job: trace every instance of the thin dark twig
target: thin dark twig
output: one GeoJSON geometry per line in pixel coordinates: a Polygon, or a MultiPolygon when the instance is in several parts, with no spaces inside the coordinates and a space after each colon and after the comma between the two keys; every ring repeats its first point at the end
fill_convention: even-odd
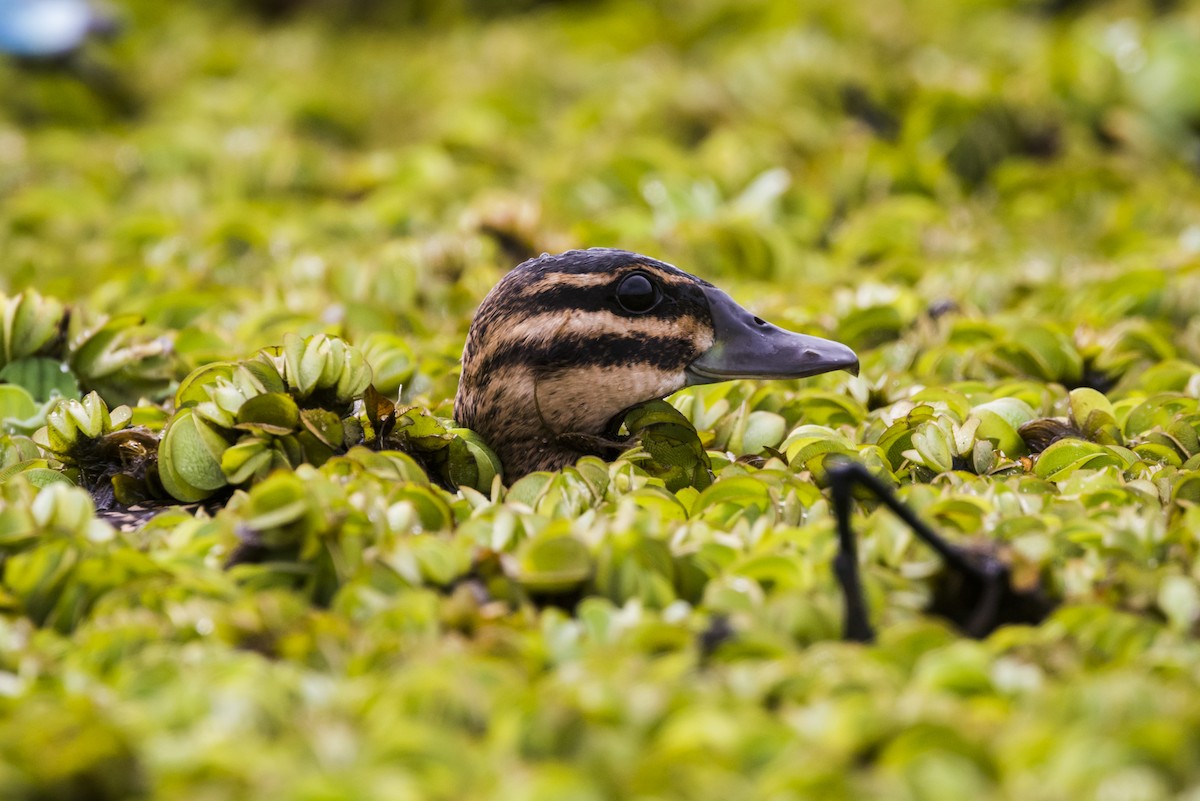
{"type": "Polygon", "coordinates": [[[845,460],[828,466],[827,473],[839,539],[839,551],[834,563],[834,570],[843,590],[845,601],[844,637],[850,641],[869,642],[874,640],[874,631],[869,621],[858,562],[857,540],[851,527],[851,503],[854,486],[863,486],[897,516],[924,542],[930,546],[959,577],[965,586],[948,614],[970,636],[982,638],[1004,622],[1039,622],[1055,605],[1037,590],[1023,591],[1012,589],[1009,567],[993,555],[973,553],[951,543],[938,534],[899,499],[889,486],[868,471],[861,463],[845,460]]]}

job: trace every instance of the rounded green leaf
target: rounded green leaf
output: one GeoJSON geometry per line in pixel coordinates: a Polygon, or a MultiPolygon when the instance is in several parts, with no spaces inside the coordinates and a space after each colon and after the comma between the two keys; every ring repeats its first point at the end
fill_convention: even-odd
{"type": "Polygon", "coordinates": [[[1078,470],[1088,468],[1097,468],[1111,465],[1122,466],[1122,461],[1106,447],[1074,438],[1065,438],[1054,443],[1039,455],[1034,468],[1035,476],[1052,481],[1058,481],[1078,470]]]}
{"type": "Polygon", "coordinates": [[[409,379],[415,369],[415,356],[411,347],[405,339],[394,334],[382,332],[374,332],[361,343],[362,354],[372,370],[372,381],[381,395],[394,397],[401,385],[409,379]]]}
{"type": "Polygon", "coordinates": [[[177,409],[184,409],[210,400],[210,395],[206,388],[217,383],[219,379],[231,380],[237,365],[232,362],[216,362],[196,369],[183,379],[175,395],[175,405],[177,409]]]}
{"type": "Polygon", "coordinates": [[[959,421],[965,420],[971,411],[970,400],[960,392],[950,389],[935,387],[927,387],[913,394],[909,399],[914,403],[933,404],[944,404],[955,417],[959,421]]]}
{"type": "Polygon", "coordinates": [[[221,466],[221,458],[229,444],[224,437],[194,414],[191,409],[181,409],[165,429],[159,448],[159,475],[165,489],[175,498],[185,501],[201,500],[228,483],[221,466]]]}
{"type": "Polygon", "coordinates": [[[1136,445],[1132,449],[1139,457],[1149,462],[1169,465],[1176,467],[1182,466],[1183,460],[1176,448],[1162,443],[1152,442],[1147,442],[1136,445]]]}
{"type": "Polygon", "coordinates": [[[518,553],[518,564],[517,581],[529,591],[536,594],[555,594],[575,590],[590,578],[593,568],[592,558],[586,546],[572,535],[540,535],[525,542],[518,553]]]}
{"type": "Polygon", "coordinates": [[[1176,502],[1185,502],[1193,505],[1200,506],[1200,472],[1190,472],[1178,480],[1172,488],[1172,500],[1176,502]]]}
{"type": "Polygon", "coordinates": [[[300,412],[300,418],[304,431],[310,434],[330,450],[336,450],[343,447],[345,430],[342,420],[336,413],[325,409],[307,409],[300,412]]]}
{"type": "Polygon", "coordinates": [[[32,416],[37,412],[38,406],[31,394],[21,386],[10,384],[0,384],[0,422],[7,420],[23,420],[32,416]]]}
{"type": "Polygon", "coordinates": [[[273,461],[274,453],[268,442],[257,438],[249,438],[225,450],[221,458],[221,468],[229,484],[238,485],[247,481],[253,476],[267,470],[273,461]]]}
{"type": "Polygon", "coordinates": [[[772,506],[769,488],[763,483],[747,476],[740,476],[717,481],[703,491],[692,506],[692,515],[726,524],[736,516],[750,514],[750,520],[772,506]]]}
{"type": "Polygon", "coordinates": [[[450,507],[440,494],[433,488],[414,485],[399,488],[392,493],[392,501],[397,504],[408,503],[415,512],[420,523],[421,531],[434,532],[448,529],[454,521],[454,516],[450,507]]]}
{"type": "Polygon", "coordinates": [[[1001,398],[979,405],[973,408],[971,413],[979,419],[980,423],[975,433],[977,439],[985,439],[991,441],[997,450],[1012,458],[1018,457],[1027,453],[1027,446],[1017,431],[1020,426],[1036,418],[1036,413],[1024,402],[1015,398],[1001,398]]]}
{"type": "Polygon", "coordinates": [[[784,438],[787,428],[787,421],[780,415],[772,412],[762,411],[754,411],[747,416],[745,427],[738,447],[731,443],[731,448],[735,453],[754,454],[761,453],[765,448],[778,446],[784,438]]]}
{"type": "Polygon", "coordinates": [[[236,419],[238,428],[249,430],[258,430],[268,434],[283,435],[294,432],[300,424],[300,411],[294,400],[286,394],[272,392],[251,397],[244,402],[237,411],[236,419]]]}
{"type": "Polygon", "coordinates": [[[925,466],[939,473],[947,472],[953,469],[953,455],[951,439],[947,433],[933,422],[920,424],[913,432],[912,441],[913,445],[925,466]]]}
{"type": "Polygon", "coordinates": [[[530,507],[534,507],[543,491],[554,477],[553,473],[542,471],[536,471],[525,476],[513,483],[506,494],[506,500],[523,504],[530,507]]]}
{"type": "MultiPolygon", "coordinates": [[[[250,493],[245,525],[260,532],[286,526],[297,521],[307,513],[309,507],[310,495],[303,481],[295,473],[279,471],[273,474],[265,480],[253,487],[250,493]]],[[[283,541],[290,541],[290,536],[283,541]]]]}
{"type": "Polygon", "coordinates": [[[473,462],[476,473],[473,488],[485,493],[489,491],[495,477],[501,473],[502,467],[498,457],[476,433],[468,429],[460,428],[449,429],[449,432],[460,438],[464,443],[468,453],[473,462]]]}
{"type": "Polygon", "coordinates": [[[1069,400],[1072,420],[1081,430],[1086,422],[1094,412],[1100,412],[1115,420],[1115,416],[1112,404],[1105,395],[1094,389],[1087,387],[1072,389],[1069,394],[1069,400]]]}

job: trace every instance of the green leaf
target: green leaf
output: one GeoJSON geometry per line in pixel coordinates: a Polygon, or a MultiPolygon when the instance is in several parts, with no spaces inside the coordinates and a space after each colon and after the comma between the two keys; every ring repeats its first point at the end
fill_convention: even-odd
{"type": "Polygon", "coordinates": [[[427,532],[443,531],[450,527],[454,519],[453,513],[446,501],[432,488],[412,485],[397,488],[392,494],[392,502],[398,504],[408,504],[415,510],[420,524],[420,530],[427,532]]]}
{"type": "Polygon", "coordinates": [[[33,486],[39,488],[43,488],[53,484],[65,484],[74,487],[74,482],[61,471],[46,467],[44,460],[31,460],[30,462],[24,463],[5,469],[0,477],[0,484],[18,474],[33,486]],[[10,475],[9,470],[14,470],[10,475]]]}
{"type": "Polygon", "coordinates": [[[664,401],[652,401],[635,407],[625,416],[625,425],[631,436],[638,438],[641,446],[651,458],[640,464],[646,472],[663,480],[668,489],[675,491],[690,486],[705,488],[711,483],[711,463],[695,429],[679,411],[664,401]]]}
{"type": "Polygon", "coordinates": [[[748,415],[740,443],[735,445],[731,442],[731,451],[752,454],[761,453],[764,449],[777,447],[783,441],[787,428],[787,422],[781,415],[765,411],[754,411],[748,415]]]}
{"type": "Polygon", "coordinates": [[[326,409],[307,409],[300,412],[300,419],[306,432],[310,434],[331,451],[337,450],[343,447],[345,429],[339,415],[326,409]]]}
{"type": "Polygon", "coordinates": [[[317,386],[325,367],[329,354],[328,340],[322,336],[311,337],[302,339],[294,334],[288,334],[284,339],[283,352],[286,368],[286,379],[300,398],[307,398],[317,386]]]}
{"type": "Polygon", "coordinates": [[[75,377],[64,363],[49,358],[24,358],[7,364],[0,371],[0,381],[23,388],[39,403],[58,397],[76,399],[80,397],[80,390],[75,377]]]}
{"type": "Polygon", "coordinates": [[[554,594],[572,591],[587,581],[593,570],[591,555],[583,543],[571,536],[559,534],[536,537],[525,542],[518,553],[518,572],[516,578],[529,592],[540,594],[554,594]]]}
{"type": "Polygon", "coordinates": [[[976,431],[976,438],[990,441],[996,449],[1012,459],[1027,454],[1027,448],[1017,429],[1036,418],[1036,414],[1030,406],[1017,398],[1000,398],[980,405],[973,408],[971,413],[981,421],[976,431]]]}
{"type": "Polygon", "coordinates": [[[393,334],[382,332],[373,332],[362,342],[361,349],[366,362],[370,365],[373,377],[372,381],[381,394],[395,396],[401,385],[409,379],[416,367],[416,359],[411,347],[404,339],[393,334]]]}
{"type": "MultiPolygon", "coordinates": [[[[308,512],[310,497],[303,482],[295,474],[280,472],[270,476],[251,490],[245,525],[257,531],[262,532],[283,527],[299,520],[308,512]]],[[[276,538],[275,544],[284,544],[276,538]]]]}
{"type": "Polygon", "coordinates": [[[0,339],[3,345],[3,364],[7,365],[33,355],[46,348],[58,334],[63,324],[65,308],[57,299],[43,297],[33,290],[28,290],[4,302],[0,333],[0,339]]]}
{"type": "Polygon", "coordinates": [[[159,448],[159,475],[165,489],[176,499],[187,502],[202,500],[228,483],[221,466],[221,457],[230,444],[221,434],[194,415],[191,409],[181,409],[174,417],[165,429],[159,448]]]}
{"type": "Polygon", "coordinates": [[[749,477],[735,477],[721,480],[714,483],[702,492],[693,505],[692,515],[714,520],[727,521],[730,516],[742,513],[749,509],[765,510],[771,504],[769,490],[764,484],[749,477]]]}
{"type": "Polygon", "coordinates": [[[1094,469],[1107,466],[1123,467],[1124,463],[1116,454],[1106,447],[1073,438],[1065,438],[1054,443],[1039,455],[1034,470],[1036,476],[1052,481],[1060,481],[1080,469],[1094,469]]]}
{"type": "Polygon", "coordinates": [[[502,467],[498,457],[475,432],[462,428],[452,428],[449,432],[462,440],[473,463],[475,472],[473,483],[455,482],[460,485],[466,484],[482,492],[490,491],[494,477],[501,474],[502,467]]]}
{"type": "Polygon", "coordinates": [[[553,474],[545,471],[536,471],[525,476],[513,483],[506,494],[506,499],[511,502],[519,503],[529,507],[534,507],[541,494],[553,478],[553,474]]]}
{"type": "Polygon", "coordinates": [[[177,409],[184,409],[210,400],[210,395],[207,388],[216,385],[219,380],[232,380],[237,366],[234,362],[216,362],[196,369],[184,378],[175,394],[175,405],[177,409]]]}
{"type": "Polygon", "coordinates": [[[0,422],[8,420],[22,420],[32,416],[38,411],[38,405],[28,391],[21,386],[10,384],[2,384],[0,388],[0,422]]]}
{"type": "Polygon", "coordinates": [[[443,424],[426,410],[416,407],[412,407],[397,416],[393,434],[409,446],[419,451],[436,451],[447,447],[452,438],[443,424]]]}
{"type": "Polygon", "coordinates": [[[251,397],[241,404],[236,414],[237,428],[282,436],[294,432],[300,425],[300,411],[294,400],[286,394],[271,392],[251,397]]]}
{"type": "Polygon", "coordinates": [[[948,441],[949,437],[940,427],[931,422],[921,424],[913,431],[912,442],[924,465],[938,473],[948,472],[953,469],[953,458],[952,443],[948,441]]]}
{"type": "Polygon", "coordinates": [[[221,457],[221,469],[229,484],[241,485],[255,476],[262,477],[264,473],[273,464],[274,452],[269,443],[259,438],[247,438],[224,451],[221,457]]]}
{"type": "Polygon", "coordinates": [[[1200,619],[1200,588],[1195,580],[1188,576],[1166,576],[1158,588],[1157,603],[1172,627],[1182,632],[1190,632],[1200,619]]]}

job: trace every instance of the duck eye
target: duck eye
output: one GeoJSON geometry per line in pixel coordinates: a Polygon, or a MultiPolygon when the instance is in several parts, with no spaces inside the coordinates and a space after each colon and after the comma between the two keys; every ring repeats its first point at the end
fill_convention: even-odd
{"type": "Polygon", "coordinates": [[[639,273],[633,273],[620,282],[616,291],[616,297],[619,304],[625,311],[632,313],[643,313],[652,309],[657,303],[660,297],[658,290],[646,275],[639,273]]]}

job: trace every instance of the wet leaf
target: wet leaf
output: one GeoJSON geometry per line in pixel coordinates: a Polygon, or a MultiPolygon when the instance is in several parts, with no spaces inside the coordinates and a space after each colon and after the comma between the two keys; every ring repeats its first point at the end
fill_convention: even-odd
{"type": "Polygon", "coordinates": [[[79,386],[75,377],[63,363],[53,359],[43,358],[25,358],[7,363],[0,371],[0,381],[23,388],[37,401],[44,402],[55,397],[78,398],[80,394],[79,386]]]}
{"type": "Polygon", "coordinates": [[[322,409],[300,411],[300,417],[305,431],[313,436],[323,445],[332,451],[341,448],[343,444],[345,430],[340,417],[336,413],[322,409]]]}

